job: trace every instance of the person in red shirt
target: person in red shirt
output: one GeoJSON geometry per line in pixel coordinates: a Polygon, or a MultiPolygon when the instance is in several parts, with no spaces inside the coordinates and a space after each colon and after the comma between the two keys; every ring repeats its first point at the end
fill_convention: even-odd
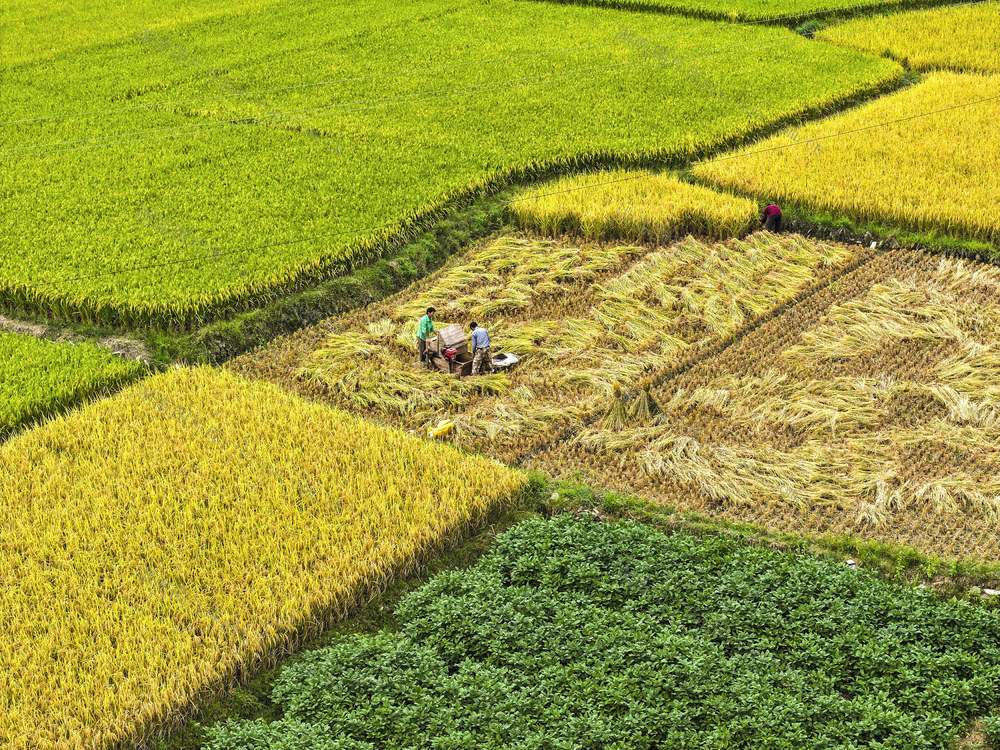
{"type": "Polygon", "coordinates": [[[764,209],[762,219],[762,224],[766,231],[776,232],[780,232],[781,218],[782,214],[780,209],[777,205],[771,204],[764,209]]]}

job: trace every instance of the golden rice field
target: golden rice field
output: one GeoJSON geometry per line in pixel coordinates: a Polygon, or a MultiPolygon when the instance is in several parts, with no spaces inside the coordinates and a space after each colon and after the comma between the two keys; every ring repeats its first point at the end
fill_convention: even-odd
{"type": "Polygon", "coordinates": [[[738,152],[694,166],[694,175],[720,186],[764,198],[800,204],[865,221],[889,222],[904,226],[970,236],[996,242],[1000,239],[1000,131],[1000,76],[935,73],[916,86],[830,118],[797,127],[738,152]],[[869,127],[951,107],[959,108],[882,127],[869,127]]]}
{"type": "Polygon", "coordinates": [[[3,531],[0,603],[0,746],[7,750],[91,750],[135,743],[180,717],[201,693],[251,673],[263,658],[346,613],[396,574],[519,493],[525,478],[492,460],[467,456],[293,396],[268,383],[249,383],[229,372],[206,369],[183,369],[156,376],[112,397],[16,437],[0,447],[0,527],[3,531]]]}
{"type": "Polygon", "coordinates": [[[655,374],[682,365],[743,330],[859,258],[860,248],[809,241],[801,237],[758,233],[741,240],[707,244],[690,237],[662,247],[552,241],[521,237],[504,237],[480,247],[382,305],[301,331],[229,364],[245,376],[270,379],[337,406],[408,429],[422,429],[449,415],[455,419],[459,444],[514,463],[547,442],[604,410],[618,388],[638,388],[655,374]],[[476,321],[488,329],[495,349],[515,353],[522,360],[511,373],[464,379],[425,370],[416,361],[415,336],[418,319],[429,304],[438,309],[438,325],[476,321]]]}
{"type": "Polygon", "coordinates": [[[650,241],[663,242],[690,234],[719,239],[741,235],[759,223],[758,207],[755,202],[686,183],[669,174],[656,174],[639,170],[612,170],[566,177],[533,189],[511,201],[510,208],[515,219],[524,228],[547,234],[574,234],[593,240],[620,239],[635,242],[650,241]]]}
{"type": "Polygon", "coordinates": [[[893,58],[914,69],[922,71],[944,69],[967,72],[1000,73],[1000,5],[994,0],[970,6],[919,11],[884,17],[854,19],[817,32],[816,38],[838,45],[893,58]]]}
{"type": "Polygon", "coordinates": [[[989,265],[897,251],[871,261],[721,352],[657,386],[644,409],[648,418],[629,420],[617,430],[595,423],[531,462],[531,467],[557,475],[581,475],[585,481],[631,491],[685,509],[781,531],[840,533],[910,545],[941,556],[996,560],[1000,553],[1000,270],[989,265]]]}

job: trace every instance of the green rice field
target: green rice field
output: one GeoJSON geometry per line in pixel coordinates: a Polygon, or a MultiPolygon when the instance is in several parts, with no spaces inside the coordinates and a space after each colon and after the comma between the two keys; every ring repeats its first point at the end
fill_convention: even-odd
{"type": "Polygon", "coordinates": [[[138,378],[145,370],[143,363],[123,359],[106,350],[87,343],[53,342],[24,335],[0,331],[0,437],[7,435],[15,428],[92,395],[120,386],[138,378]]]}
{"type": "Polygon", "coordinates": [[[0,299],[17,308],[99,323],[187,325],[269,298],[282,288],[372,259],[407,226],[438,214],[447,201],[554,167],[686,157],[720,147],[766,125],[884,89],[901,76],[899,64],[804,39],[783,28],[727,27],[696,20],[508,0],[457,6],[425,1],[397,8],[350,0],[335,24],[314,6],[268,7],[246,17],[198,20],[162,31],[156,29],[11,67],[5,89],[5,124],[0,130],[3,253],[0,257],[0,299]],[[76,112],[93,114],[10,124],[15,121],[76,112]]]}

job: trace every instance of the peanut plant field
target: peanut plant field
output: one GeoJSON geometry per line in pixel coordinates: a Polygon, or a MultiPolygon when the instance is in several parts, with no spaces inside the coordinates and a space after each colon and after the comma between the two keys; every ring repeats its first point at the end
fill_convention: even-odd
{"type": "Polygon", "coordinates": [[[524,478],[492,460],[467,456],[293,397],[270,385],[252,384],[220,370],[186,369],[166,373],[0,445],[0,527],[3,531],[0,606],[0,746],[14,750],[102,748],[143,741],[184,714],[198,697],[248,675],[262,658],[340,616],[410,566],[505,503],[516,501],[524,478]]]}
{"type": "Polygon", "coordinates": [[[372,260],[411,227],[431,220],[453,201],[548,169],[614,160],[682,159],[732,143],[770,124],[826,109],[892,88],[903,72],[897,63],[805,39],[785,29],[714,25],[707,22],[511,0],[450,6],[428,1],[397,7],[352,0],[331,17],[308,7],[270,6],[232,23],[204,19],[161,31],[156,26],[116,42],[12,67],[4,86],[4,124],[0,129],[0,191],[5,196],[0,213],[0,299],[15,308],[102,324],[184,326],[260,303],[287,288],[372,260]],[[638,41],[655,36],[678,63],[670,66],[638,41]],[[770,79],[784,83],[762,102],[755,93],[770,79]],[[127,77],[103,75],[107,69],[128,70],[127,77]]]}
{"type": "Polygon", "coordinates": [[[403,600],[396,609],[398,631],[344,637],[281,671],[271,694],[282,718],[211,727],[211,750],[266,748],[351,749],[452,747],[761,748],[795,750],[806,747],[946,749],[966,719],[989,710],[1000,698],[1000,617],[963,602],[943,602],[930,593],[900,588],[834,563],[742,546],[730,540],[665,534],[638,525],[598,523],[563,515],[552,521],[525,522],[498,539],[489,554],[469,570],[442,574],[403,600]]]}

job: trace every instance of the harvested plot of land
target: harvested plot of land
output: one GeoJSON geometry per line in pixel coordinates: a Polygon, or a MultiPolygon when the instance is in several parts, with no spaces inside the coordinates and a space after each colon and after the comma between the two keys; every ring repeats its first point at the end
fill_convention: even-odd
{"type": "Polygon", "coordinates": [[[357,413],[411,429],[422,429],[446,416],[454,417],[460,444],[514,462],[566,429],[604,411],[617,389],[635,389],[656,373],[680,365],[766,316],[865,254],[860,248],[809,241],[801,237],[758,233],[741,240],[710,244],[690,238],[660,248],[504,237],[481,247],[383,305],[325,323],[277,342],[228,365],[245,376],[271,379],[357,413]],[[522,360],[511,372],[464,378],[426,370],[416,360],[416,322],[430,304],[438,309],[438,326],[476,321],[488,330],[496,349],[516,354],[522,360]]]}
{"type": "Polygon", "coordinates": [[[943,557],[994,560],[1000,555],[1000,284],[1000,272],[993,266],[899,252],[883,255],[765,325],[720,354],[663,383],[652,394],[663,411],[643,424],[636,422],[614,431],[595,425],[538,459],[533,466],[560,475],[575,473],[592,482],[625,489],[683,508],[785,531],[840,533],[906,544],[943,557]]]}
{"type": "Polygon", "coordinates": [[[0,331],[0,438],[20,425],[39,419],[88,397],[120,386],[142,376],[147,370],[140,362],[125,360],[88,343],[54,342],[20,334],[0,331]]]}
{"type": "Polygon", "coordinates": [[[325,12],[277,7],[179,26],[11,68],[4,81],[4,128],[0,128],[1,194],[0,299],[10,306],[99,323],[182,326],[263,302],[294,283],[306,283],[373,259],[414,225],[432,220],[457,198],[496,189],[544,169],[629,160],[680,158],[722,147],[770,123],[818,111],[893,87],[903,71],[895,62],[809,41],[783,29],[716,26],[707,22],[598,9],[500,0],[452,7],[442,0],[395,4],[354,0],[325,12]],[[682,63],[670,67],[635,40],[618,34],[623,25],[639,38],[656,37],[682,63]],[[106,70],[128,71],[128,76],[107,76],[106,70]]]}
{"type": "Polygon", "coordinates": [[[212,749],[295,748],[314,750],[394,748],[565,748],[777,750],[873,748],[945,750],[966,721],[989,711],[1000,698],[1000,616],[964,602],[941,600],[931,592],[895,586],[838,563],[746,546],[726,537],[669,536],[643,526],[582,521],[565,514],[552,521],[526,521],[498,539],[492,551],[470,570],[443,574],[403,600],[396,611],[399,631],[347,637],[332,646],[312,653],[280,674],[271,696],[284,715],[275,721],[241,722],[212,728],[212,749]]]}
{"type": "Polygon", "coordinates": [[[992,0],[970,6],[929,10],[891,16],[851,20],[818,32],[815,38],[870,53],[886,55],[917,70],[946,70],[985,73],[1000,73],[1000,5],[992,0]]]}
{"type": "Polygon", "coordinates": [[[969,236],[1000,244],[1000,134],[994,124],[1000,119],[1000,76],[934,73],[918,85],[837,116],[792,129],[746,149],[696,166],[693,174],[718,185],[768,199],[777,199],[858,219],[969,236]]]}
{"type": "Polygon", "coordinates": [[[525,479],[492,460],[467,456],[296,398],[269,384],[249,383],[225,371],[173,370],[10,440],[0,448],[0,526],[4,553],[0,564],[0,746],[12,750],[96,750],[140,741],[180,716],[202,692],[251,673],[264,656],[294,644],[295,638],[335,619],[452,536],[460,534],[518,493],[525,479]]]}
{"type": "Polygon", "coordinates": [[[632,170],[612,170],[565,178],[541,185],[512,200],[510,205],[513,215],[523,227],[549,235],[568,234],[581,235],[590,240],[607,240],[620,239],[636,242],[653,241],[660,243],[689,234],[719,239],[743,235],[760,222],[757,202],[685,183],[671,175],[632,170]]]}

